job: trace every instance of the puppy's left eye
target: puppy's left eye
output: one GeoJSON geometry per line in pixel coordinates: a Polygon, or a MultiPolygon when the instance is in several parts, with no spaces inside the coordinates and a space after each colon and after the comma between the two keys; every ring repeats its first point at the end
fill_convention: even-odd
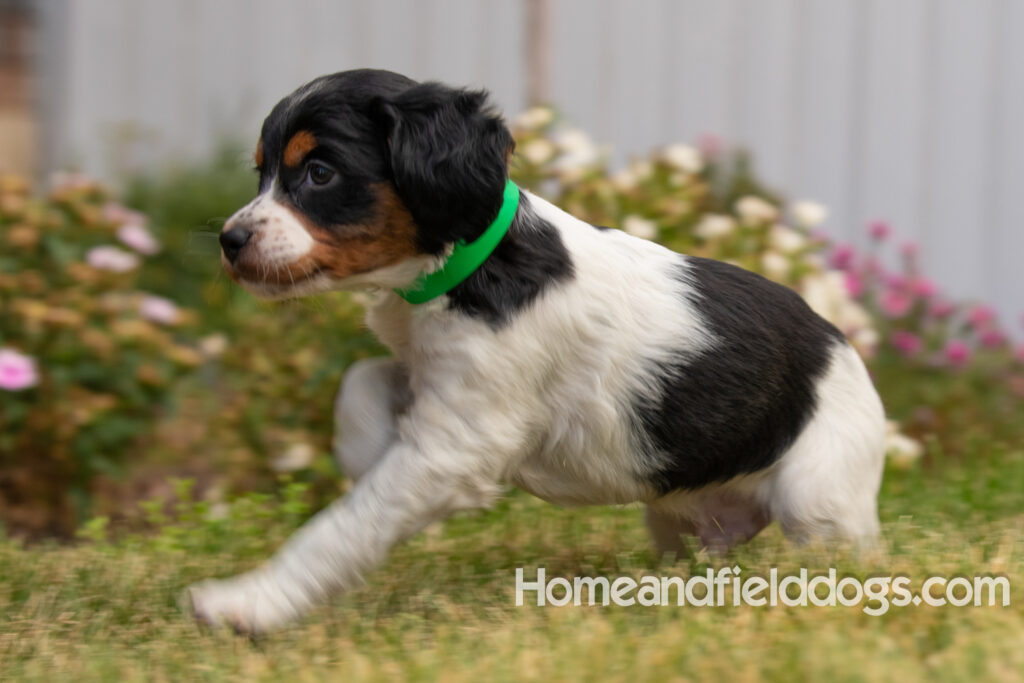
{"type": "Polygon", "coordinates": [[[325,185],[334,177],[335,173],[332,169],[322,164],[316,163],[311,163],[308,168],[308,176],[311,182],[317,185],[325,185]]]}

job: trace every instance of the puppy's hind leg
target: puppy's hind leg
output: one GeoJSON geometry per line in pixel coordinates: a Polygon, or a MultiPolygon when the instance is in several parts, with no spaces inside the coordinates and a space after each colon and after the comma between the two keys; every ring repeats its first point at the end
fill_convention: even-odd
{"type": "Polygon", "coordinates": [[[656,551],[659,557],[672,552],[677,558],[689,556],[690,552],[685,539],[697,535],[697,528],[693,523],[670,510],[648,505],[645,510],[645,521],[656,551]]]}
{"type": "Polygon", "coordinates": [[[795,443],[773,468],[773,475],[766,488],[772,517],[779,521],[788,538],[800,543],[816,540],[852,542],[860,546],[870,546],[879,534],[877,499],[884,466],[886,424],[882,405],[856,352],[848,347],[841,347],[835,354],[832,366],[818,388],[819,399],[816,413],[795,443]]]}
{"type": "Polygon", "coordinates": [[[335,428],[333,451],[339,466],[354,482],[371,470],[397,439],[397,416],[405,410],[410,400],[406,370],[397,360],[390,358],[373,358],[356,361],[345,374],[335,402],[334,418],[335,428]]]}

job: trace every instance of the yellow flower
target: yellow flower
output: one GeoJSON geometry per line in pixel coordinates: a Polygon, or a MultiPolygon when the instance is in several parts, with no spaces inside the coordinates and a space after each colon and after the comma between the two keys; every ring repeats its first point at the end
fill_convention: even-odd
{"type": "Polygon", "coordinates": [[[73,328],[80,328],[85,321],[84,315],[72,309],[55,307],[49,309],[44,318],[45,322],[52,325],[73,328]]]}
{"type": "Polygon", "coordinates": [[[33,248],[38,244],[40,236],[37,230],[27,225],[19,224],[10,227],[6,237],[8,243],[15,248],[29,249],[33,248]]]}
{"type": "Polygon", "coordinates": [[[163,384],[165,380],[161,372],[155,366],[148,364],[143,364],[138,367],[136,371],[136,376],[139,381],[145,384],[153,386],[159,386],[163,384]]]}
{"type": "Polygon", "coordinates": [[[167,349],[167,354],[170,359],[176,363],[183,366],[190,367],[198,366],[202,363],[203,359],[200,353],[189,347],[175,345],[167,349]]]}

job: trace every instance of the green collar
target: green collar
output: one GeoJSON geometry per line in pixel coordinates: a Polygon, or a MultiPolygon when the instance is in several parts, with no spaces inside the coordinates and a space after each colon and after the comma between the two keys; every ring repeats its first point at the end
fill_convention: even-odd
{"type": "Polygon", "coordinates": [[[463,241],[457,242],[451,254],[440,269],[431,273],[420,275],[408,289],[394,289],[400,297],[412,304],[419,304],[427,302],[447,293],[471,275],[492,253],[506,233],[512,222],[519,204],[520,192],[516,184],[508,179],[504,191],[503,202],[496,218],[476,240],[467,244],[463,241]]]}

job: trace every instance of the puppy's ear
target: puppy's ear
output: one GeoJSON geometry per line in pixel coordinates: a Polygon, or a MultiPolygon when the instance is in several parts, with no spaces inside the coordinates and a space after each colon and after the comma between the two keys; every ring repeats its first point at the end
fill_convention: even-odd
{"type": "Polygon", "coordinates": [[[419,228],[418,244],[426,253],[439,253],[448,242],[476,239],[496,216],[500,208],[507,176],[508,161],[514,142],[499,114],[490,109],[486,92],[455,89],[436,83],[423,83],[376,103],[377,116],[387,143],[391,172],[397,192],[411,213],[419,228]]]}

